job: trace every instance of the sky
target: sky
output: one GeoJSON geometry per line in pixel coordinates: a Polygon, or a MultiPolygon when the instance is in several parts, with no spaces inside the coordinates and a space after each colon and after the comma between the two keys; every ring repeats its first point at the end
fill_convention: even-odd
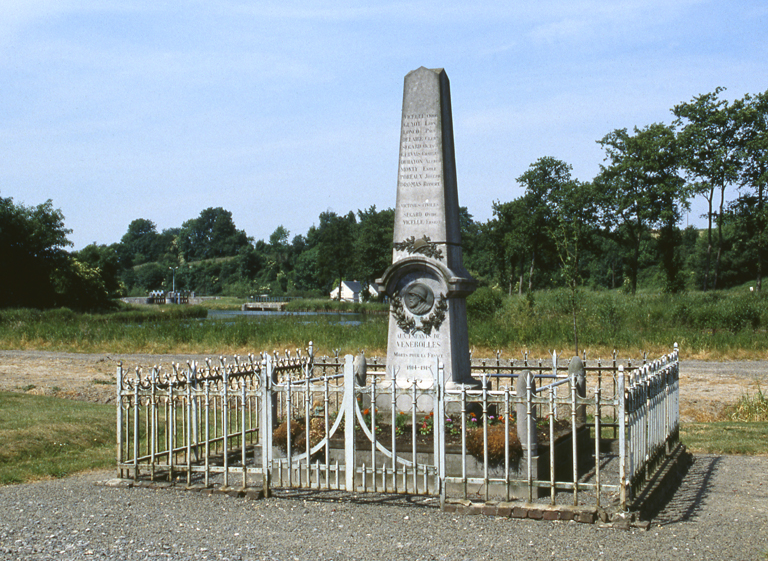
{"type": "MultiPolygon", "coordinates": [[[[493,201],[507,202],[523,194],[516,180],[535,160],[548,155],[571,164],[575,178],[588,182],[598,174],[605,155],[597,141],[613,130],[673,122],[672,106],[723,86],[722,98],[731,100],[768,90],[768,4],[763,0],[661,0],[419,1],[276,1],[3,0],[0,10],[0,195],[30,207],[49,200],[63,213],[74,249],[118,242],[134,219],[150,219],[161,230],[178,227],[210,206],[231,210],[235,224],[256,240],[265,239],[280,225],[303,236],[326,209],[341,214],[362,209],[395,207],[404,75],[418,67],[445,68],[451,84],[459,199],[478,222],[491,219],[493,201]]],[[[704,205],[698,200],[683,223],[700,224],[704,205]]]]}

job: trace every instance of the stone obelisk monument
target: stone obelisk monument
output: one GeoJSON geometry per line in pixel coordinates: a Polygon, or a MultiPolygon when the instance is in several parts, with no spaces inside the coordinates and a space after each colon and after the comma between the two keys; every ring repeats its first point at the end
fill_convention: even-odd
{"type": "Polygon", "coordinates": [[[387,358],[388,375],[400,383],[415,381],[430,383],[436,377],[435,364],[438,357],[444,366],[444,383],[449,386],[455,384],[471,384],[465,297],[475,290],[476,282],[463,267],[449,79],[443,69],[429,69],[422,67],[405,76],[398,181],[394,231],[393,263],[378,281],[391,300],[387,358]]]}

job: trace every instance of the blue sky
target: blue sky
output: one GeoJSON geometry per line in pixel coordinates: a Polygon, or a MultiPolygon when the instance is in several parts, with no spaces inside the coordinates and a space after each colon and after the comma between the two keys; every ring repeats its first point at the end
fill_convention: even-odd
{"type": "MultiPolygon", "coordinates": [[[[75,248],[119,241],[132,219],[148,218],[161,229],[176,227],[211,206],[230,210],[238,227],[256,239],[265,239],[281,224],[295,235],[305,233],[321,212],[393,207],[395,203],[403,77],[420,66],[445,68],[451,82],[460,203],[480,222],[492,217],[492,201],[509,201],[523,193],[514,181],[538,158],[550,155],[572,164],[575,178],[590,180],[597,174],[604,155],[596,141],[615,129],[672,121],[671,107],[724,85],[727,100],[768,90],[768,3],[762,1],[657,0],[501,2],[418,1],[396,2],[242,1],[3,0],[0,15],[0,195],[31,206],[49,199],[63,212],[75,248]]],[[[699,203],[688,219],[694,224],[703,208],[699,203]]]]}

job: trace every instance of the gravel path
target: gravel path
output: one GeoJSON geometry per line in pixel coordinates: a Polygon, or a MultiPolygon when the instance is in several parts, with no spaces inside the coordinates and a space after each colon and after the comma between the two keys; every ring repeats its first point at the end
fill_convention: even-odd
{"type": "Polygon", "coordinates": [[[362,496],[352,500],[333,495],[321,497],[297,494],[256,501],[173,490],[132,489],[97,486],[93,482],[113,477],[110,471],[58,480],[0,488],[0,559],[277,559],[282,560],[355,559],[570,559],[710,559],[759,560],[768,558],[768,457],[698,456],[667,506],[654,517],[650,530],[625,531],[569,522],[547,522],[447,514],[432,506],[415,505],[402,498],[390,499],[362,496]]]}

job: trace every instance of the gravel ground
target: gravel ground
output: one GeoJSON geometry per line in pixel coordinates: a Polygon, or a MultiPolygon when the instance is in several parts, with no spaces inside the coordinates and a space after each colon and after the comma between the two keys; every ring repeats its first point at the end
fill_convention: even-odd
{"type": "MultiPolygon", "coordinates": [[[[663,509],[654,516],[650,530],[624,531],[568,522],[551,522],[454,515],[439,511],[432,502],[416,504],[403,498],[324,496],[301,493],[257,501],[171,490],[111,488],[93,484],[114,476],[111,471],[31,484],[0,487],[0,559],[364,559],[715,559],[768,560],[768,457],[697,456],[682,484],[663,509]]],[[[187,356],[129,355],[125,357],[29,351],[0,351],[0,389],[20,391],[27,385],[37,386],[28,392],[105,402],[114,400],[113,380],[117,359],[124,360],[128,368],[188,360],[187,356]]],[[[712,415],[747,391],[768,387],[768,361],[710,362],[684,360],[681,366],[681,404],[683,420],[712,415]]]]}
{"type": "Polygon", "coordinates": [[[343,499],[341,495],[314,495],[302,492],[256,501],[168,489],[120,488],[97,486],[93,482],[113,477],[110,471],[57,480],[0,488],[0,559],[255,559],[306,560],[329,559],[600,559],[714,559],[753,560],[768,559],[768,457],[698,456],[675,494],[653,520],[650,529],[625,531],[571,522],[547,522],[449,514],[439,511],[433,503],[417,505],[402,497],[361,496],[343,499]]]}

